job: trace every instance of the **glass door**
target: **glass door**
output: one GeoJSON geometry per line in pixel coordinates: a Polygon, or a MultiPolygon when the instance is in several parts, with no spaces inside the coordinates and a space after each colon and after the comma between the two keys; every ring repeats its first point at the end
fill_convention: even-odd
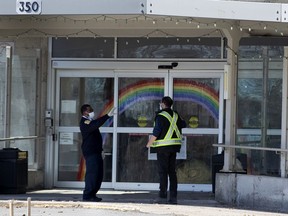
{"type": "Polygon", "coordinates": [[[223,95],[221,85],[222,87],[222,73],[217,73],[214,71],[203,71],[199,72],[195,71],[174,71],[170,73],[169,87],[170,85],[169,93],[174,99],[173,109],[178,111],[178,112],[187,123],[187,128],[183,129],[183,143],[181,149],[184,155],[177,160],[177,172],[179,187],[179,189],[188,190],[193,186],[194,190],[207,191],[211,191],[212,175],[211,176],[212,155],[217,153],[217,149],[213,148],[211,144],[218,143],[222,143],[223,121],[223,95]]]}
{"type": "Polygon", "coordinates": [[[134,71],[130,73],[126,71],[118,71],[116,80],[118,92],[117,96],[118,106],[117,134],[116,137],[117,149],[115,165],[116,169],[115,176],[115,188],[120,189],[156,189],[158,180],[157,169],[157,164],[155,160],[148,160],[148,152],[142,152],[142,150],[148,142],[149,136],[152,132],[154,123],[155,111],[159,110],[159,103],[162,97],[168,94],[168,71],[166,71],[159,73],[159,71],[148,70],[146,71],[134,71]]]}
{"type": "Polygon", "coordinates": [[[159,103],[162,97],[168,95],[172,97],[174,101],[173,109],[178,111],[187,123],[187,128],[183,129],[183,144],[180,152],[177,156],[177,172],[179,184],[179,190],[192,191],[212,191],[211,162],[212,155],[217,153],[212,144],[222,142],[223,126],[223,72],[191,70],[187,71],[149,70],[79,70],[58,69],[56,77],[55,131],[57,135],[57,140],[55,150],[55,168],[54,178],[55,186],[62,187],[76,187],[83,188],[84,182],[85,167],[81,152],[81,146],[82,140],[79,128],[79,122],[81,117],[80,108],[82,104],[87,103],[93,106],[96,116],[105,115],[113,106],[117,106],[117,115],[100,128],[103,138],[103,145],[105,154],[104,165],[104,180],[101,188],[107,188],[135,190],[158,190],[159,184],[156,157],[155,153],[142,151],[153,131],[155,112],[159,110],[159,103]]]}
{"type": "MultiPolygon", "coordinates": [[[[55,151],[56,158],[55,165],[56,172],[54,181],[57,186],[61,186],[82,187],[85,173],[85,165],[81,150],[82,139],[79,127],[79,123],[81,118],[80,107],[84,104],[90,104],[94,108],[95,116],[99,117],[107,113],[114,105],[114,73],[111,71],[93,71],[85,70],[83,71],[57,70],[57,81],[56,116],[56,123],[55,121],[57,140],[58,146],[57,144],[55,151]]],[[[112,177],[113,137],[113,120],[107,122],[101,127],[101,131],[103,139],[103,148],[105,153],[104,166],[104,173],[103,186],[111,187],[112,177]]]]}

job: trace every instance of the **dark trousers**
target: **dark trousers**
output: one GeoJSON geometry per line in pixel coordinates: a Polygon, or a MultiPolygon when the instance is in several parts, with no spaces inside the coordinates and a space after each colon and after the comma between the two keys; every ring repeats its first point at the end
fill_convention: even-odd
{"type": "Polygon", "coordinates": [[[99,154],[94,154],[89,156],[85,158],[86,164],[85,184],[85,188],[83,192],[83,199],[90,199],[95,197],[101,186],[103,179],[103,161],[101,153],[99,154]]]}
{"type": "Polygon", "coordinates": [[[176,152],[164,152],[162,153],[157,153],[157,157],[159,172],[160,181],[160,185],[159,189],[160,189],[159,193],[159,197],[161,198],[165,198],[167,197],[168,179],[169,176],[169,180],[170,186],[169,185],[170,198],[174,199],[177,198],[177,184],[176,165],[176,152]]]}

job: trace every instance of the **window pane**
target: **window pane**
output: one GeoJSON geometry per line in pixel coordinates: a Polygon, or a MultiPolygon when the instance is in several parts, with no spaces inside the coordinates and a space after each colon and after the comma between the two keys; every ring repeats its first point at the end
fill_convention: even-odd
{"type": "MultiPolygon", "coordinates": [[[[37,111],[37,82],[36,84],[37,76],[37,55],[36,50],[31,50],[30,56],[21,56],[14,54],[12,58],[13,62],[12,73],[12,77],[11,114],[10,137],[25,136],[34,136],[40,134],[36,134],[37,118],[35,118],[37,111]]],[[[15,142],[10,142],[10,147],[14,147],[18,148],[23,151],[28,151],[28,165],[33,165],[35,160],[35,140],[19,140],[15,142]]]]}
{"type": "Polygon", "coordinates": [[[218,143],[218,135],[205,135],[200,134],[196,135],[191,135],[187,136],[187,160],[177,160],[177,169],[178,183],[187,184],[212,184],[211,172],[212,174],[212,169],[211,165],[212,163],[211,159],[213,154],[216,154],[216,148],[211,147],[213,143],[218,143]]]}
{"type": "MultiPolygon", "coordinates": [[[[60,181],[83,181],[85,176],[85,163],[82,154],[81,150],[82,138],[81,133],[59,133],[59,156],[58,179],[60,181]]],[[[112,178],[112,146],[113,134],[102,134],[103,140],[103,149],[105,153],[104,164],[104,175],[103,182],[111,182],[112,178]]]]}
{"type": "MultiPolygon", "coordinates": [[[[128,134],[118,134],[118,141],[119,145],[117,150],[118,154],[117,159],[117,182],[151,182],[158,183],[159,181],[157,160],[148,160],[147,151],[144,155],[141,151],[148,141],[149,137],[149,134],[135,134],[132,133],[128,134]],[[131,175],[132,172],[136,175],[131,175]]],[[[212,147],[212,143],[217,143],[218,135],[192,135],[187,138],[186,151],[187,159],[177,159],[176,169],[178,178],[178,183],[183,184],[211,184],[212,181],[211,176],[211,159],[216,149],[212,147]]]]}
{"type": "MultiPolygon", "coordinates": [[[[257,175],[261,175],[280,176],[281,172],[280,171],[280,154],[274,151],[270,151],[252,150],[241,149],[241,150],[237,149],[237,152],[247,155],[247,174],[257,175]]],[[[238,135],[237,140],[238,144],[245,146],[262,147],[261,140],[261,135],[238,135]]],[[[265,147],[272,148],[281,148],[281,136],[275,136],[269,135],[265,147]]]]}
{"type": "Polygon", "coordinates": [[[164,78],[129,78],[119,78],[119,100],[118,104],[119,110],[119,114],[118,127],[153,127],[155,114],[155,111],[159,110],[159,103],[164,95],[164,78]]]}
{"type": "MultiPolygon", "coordinates": [[[[280,137],[281,131],[282,105],[282,75],[283,63],[281,59],[276,59],[283,55],[283,47],[279,46],[278,41],[270,41],[270,46],[264,46],[266,40],[257,42],[252,40],[249,47],[247,43],[240,47],[241,52],[249,52],[250,59],[239,59],[237,98],[237,138],[236,143],[238,145],[268,148],[281,148],[281,141],[280,137]]],[[[236,150],[247,155],[247,174],[280,176],[280,156],[271,151],[253,150],[236,150]]]]}
{"type": "Polygon", "coordinates": [[[144,155],[141,151],[143,147],[147,144],[149,138],[149,134],[145,135],[146,134],[136,134],[130,133],[132,134],[118,134],[117,163],[117,182],[137,182],[150,183],[154,182],[154,183],[158,182],[158,171],[157,162],[154,160],[147,160],[147,151],[144,155]]]}
{"type": "Polygon", "coordinates": [[[52,57],[56,58],[113,58],[114,56],[114,38],[93,38],[88,38],[53,38],[52,41],[52,57]]]}
{"type": "MultiPolygon", "coordinates": [[[[79,122],[81,117],[80,109],[83,104],[86,103],[90,104],[94,109],[95,115],[97,118],[105,114],[113,107],[114,83],[114,78],[78,78],[80,77],[72,78],[60,78],[60,126],[79,126],[79,122]]],[[[112,126],[113,119],[111,119],[105,123],[104,126],[112,126]]]]}
{"type": "Polygon", "coordinates": [[[211,58],[215,59],[217,58],[221,58],[221,38],[163,38],[117,38],[118,46],[118,58],[211,58]]]}
{"type": "Polygon", "coordinates": [[[218,78],[182,78],[178,78],[173,80],[173,94],[174,102],[173,109],[178,111],[182,118],[186,120],[187,127],[194,128],[218,128],[219,114],[219,97],[220,79],[218,78]]]}

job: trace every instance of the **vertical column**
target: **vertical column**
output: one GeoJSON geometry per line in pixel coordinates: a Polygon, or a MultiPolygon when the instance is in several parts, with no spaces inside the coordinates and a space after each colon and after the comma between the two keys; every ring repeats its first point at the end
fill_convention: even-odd
{"type": "MultiPolygon", "coordinates": [[[[6,46],[6,75],[5,80],[6,78],[5,95],[5,107],[4,124],[5,122],[4,134],[5,138],[9,138],[10,136],[11,115],[11,93],[12,87],[11,89],[12,83],[12,47],[10,46],[6,46]]],[[[5,143],[5,148],[9,147],[9,144],[7,140],[5,143]]]]}
{"type": "MultiPolygon", "coordinates": [[[[287,124],[288,120],[287,115],[288,101],[287,103],[288,85],[288,47],[284,47],[283,69],[283,73],[282,90],[282,114],[281,133],[281,149],[287,149],[287,130],[288,132],[287,124]]],[[[281,176],[284,179],[287,175],[287,152],[281,152],[280,162],[281,176]]]]}
{"type": "MultiPolygon", "coordinates": [[[[237,105],[236,101],[237,97],[237,88],[238,66],[238,58],[237,54],[239,45],[239,42],[241,38],[242,32],[237,29],[239,28],[233,28],[233,30],[229,30],[227,29],[223,30],[223,34],[224,33],[227,39],[227,63],[231,69],[230,73],[231,83],[231,88],[229,88],[231,91],[229,95],[231,96],[226,99],[225,108],[226,111],[225,116],[225,145],[235,145],[236,139],[236,123],[237,105]]],[[[232,171],[235,163],[235,148],[225,148],[224,160],[224,164],[223,171],[227,172],[232,171]]]]}

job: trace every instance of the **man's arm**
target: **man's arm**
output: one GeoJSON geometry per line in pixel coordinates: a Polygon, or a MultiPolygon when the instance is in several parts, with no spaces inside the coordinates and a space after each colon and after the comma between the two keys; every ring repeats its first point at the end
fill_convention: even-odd
{"type": "Polygon", "coordinates": [[[151,146],[153,143],[157,138],[156,136],[152,135],[147,144],[146,145],[147,148],[151,147],[151,146]]]}

